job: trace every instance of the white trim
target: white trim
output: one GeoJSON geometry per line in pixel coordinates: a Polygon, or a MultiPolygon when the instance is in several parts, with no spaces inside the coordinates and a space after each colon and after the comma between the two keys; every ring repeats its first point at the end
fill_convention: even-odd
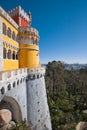
{"type": "Polygon", "coordinates": [[[21,16],[29,23],[31,20],[28,15],[21,7],[22,6],[17,6],[19,7],[14,8],[10,11],[8,12],[11,17],[16,16],[18,13],[20,17],[21,16]]]}
{"type": "Polygon", "coordinates": [[[6,12],[0,5],[0,15],[6,19],[17,29],[18,29],[18,26],[15,22],[9,15],[10,14],[6,13],[6,12]]]}

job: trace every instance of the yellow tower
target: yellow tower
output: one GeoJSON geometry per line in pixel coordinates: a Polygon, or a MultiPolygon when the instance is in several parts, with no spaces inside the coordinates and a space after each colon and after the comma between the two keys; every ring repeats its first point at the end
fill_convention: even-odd
{"type": "Polygon", "coordinates": [[[31,68],[30,69],[39,67],[40,66],[39,59],[39,49],[38,44],[39,38],[38,31],[35,29],[31,27],[25,26],[27,27],[21,26],[19,29],[19,43],[20,47],[18,48],[20,48],[19,53],[19,64],[20,68],[27,67],[31,68]]]}

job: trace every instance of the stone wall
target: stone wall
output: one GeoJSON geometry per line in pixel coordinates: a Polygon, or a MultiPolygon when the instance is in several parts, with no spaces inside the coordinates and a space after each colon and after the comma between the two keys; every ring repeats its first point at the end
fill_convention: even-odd
{"type": "Polygon", "coordinates": [[[1,100],[0,104],[0,108],[4,108],[2,107],[5,106],[5,109],[12,108],[11,111],[13,115],[13,119],[14,121],[18,118],[20,121],[21,117],[20,117],[22,114],[22,120],[26,119],[28,123],[32,130],[51,130],[51,124],[49,110],[48,106],[47,99],[46,91],[44,78],[45,70],[44,68],[39,68],[37,69],[30,70],[28,69],[20,69],[12,71],[4,72],[3,71],[0,75],[0,100],[1,100]],[[19,112],[21,114],[18,116],[19,112]]]}
{"type": "Polygon", "coordinates": [[[3,71],[0,75],[0,99],[1,101],[4,100],[4,96],[5,97],[5,101],[6,101],[6,97],[10,100],[6,102],[8,102],[11,104],[12,103],[11,100],[14,99],[17,103],[19,106],[22,114],[22,118],[24,121],[25,117],[27,121],[27,107],[26,92],[26,83],[27,69],[19,69],[19,70],[4,72],[3,71]]]}
{"type": "Polygon", "coordinates": [[[27,99],[28,107],[27,105],[28,115],[28,122],[30,125],[32,130],[34,129],[35,130],[51,130],[51,126],[50,117],[48,105],[47,100],[46,90],[45,87],[45,83],[44,79],[45,69],[39,69],[35,70],[31,71],[33,72],[28,72],[27,85],[27,99]]]}

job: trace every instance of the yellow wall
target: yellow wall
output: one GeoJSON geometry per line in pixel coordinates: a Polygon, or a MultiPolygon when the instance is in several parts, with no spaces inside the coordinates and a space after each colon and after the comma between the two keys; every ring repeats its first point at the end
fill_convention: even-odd
{"type": "Polygon", "coordinates": [[[2,23],[3,21],[6,25],[8,27],[16,33],[14,34],[18,34],[18,30],[12,25],[4,18],[2,18],[2,23]]]}
{"type": "Polygon", "coordinates": [[[4,71],[9,70],[18,69],[19,64],[18,61],[14,60],[4,60],[4,71]]]}
{"type": "Polygon", "coordinates": [[[19,66],[20,68],[25,67],[31,68],[30,69],[39,67],[39,59],[38,55],[39,51],[38,46],[29,44],[20,44],[20,54],[19,58],[20,56],[19,66]]]}
{"type": "Polygon", "coordinates": [[[19,44],[18,43],[7,36],[5,35],[3,35],[3,41],[7,41],[6,42],[11,44],[15,46],[15,47],[19,47],[19,44]]]}
{"type": "MultiPolygon", "coordinates": [[[[17,69],[19,68],[19,61],[17,60],[8,59],[4,59],[4,63],[3,61],[4,66],[4,70],[8,70],[17,69]]],[[[9,44],[14,46],[15,47],[19,48],[19,43],[18,43],[12,39],[7,36],[8,35],[3,35],[2,39],[3,39],[4,42],[9,43],[9,44]]],[[[18,34],[18,30],[6,20],[7,19],[2,18],[2,22],[5,23],[6,27],[8,27],[12,30],[10,31],[14,31],[16,35],[18,34]]],[[[14,49],[16,48],[12,49],[14,48],[9,48],[9,46],[5,46],[6,50],[10,49],[11,50],[16,52],[18,51],[14,49]]]]}

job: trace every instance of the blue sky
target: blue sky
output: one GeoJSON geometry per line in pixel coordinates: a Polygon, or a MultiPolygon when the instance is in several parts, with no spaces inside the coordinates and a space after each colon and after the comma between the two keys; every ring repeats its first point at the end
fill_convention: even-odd
{"type": "Polygon", "coordinates": [[[21,5],[24,9],[24,10],[28,12],[30,10],[32,14],[33,21],[32,22],[32,26],[38,29],[39,30],[40,38],[40,44],[39,42],[40,50],[40,57],[41,63],[46,63],[53,60],[57,60],[63,61],[67,63],[87,63],[87,0],[0,0],[0,5],[7,11],[8,11],[18,5],[21,5]]]}

